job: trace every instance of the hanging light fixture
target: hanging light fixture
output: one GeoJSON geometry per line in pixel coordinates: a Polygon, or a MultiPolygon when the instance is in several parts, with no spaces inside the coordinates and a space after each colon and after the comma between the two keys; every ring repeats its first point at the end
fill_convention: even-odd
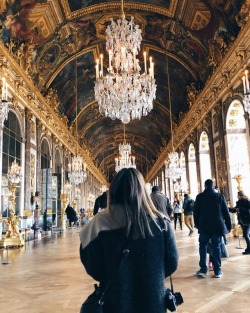
{"type": "Polygon", "coordinates": [[[244,106],[246,112],[250,114],[250,93],[249,82],[248,75],[249,71],[247,70],[246,69],[245,74],[242,79],[243,80],[244,96],[243,102],[244,106]]]}
{"type": "Polygon", "coordinates": [[[17,162],[16,163],[16,158],[12,163],[8,170],[7,177],[9,181],[10,185],[15,185],[19,184],[20,181],[22,176],[22,172],[21,168],[17,162]]]}
{"type": "Polygon", "coordinates": [[[64,184],[64,189],[65,193],[69,195],[71,193],[72,187],[72,186],[69,181],[65,181],[67,182],[64,184]]]}
{"type": "Polygon", "coordinates": [[[170,119],[171,135],[172,153],[171,151],[168,155],[168,160],[166,163],[166,177],[171,179],[174,182],[181,177],[183,170],[181,166],[181,162],[179,156],[177,152],[175,152],[173,142],[173,134],[172,115],[171,95],[170,86],[169,72],[168,57],[166,52],[167,75],[168,85],[168,92],[170,111],[170,119]]]}
{"type": "Polygon", "coordinates": [[[136,168],[135,161],[135,157],[133,156],[131,156],[131,145],[128,143],[126,143],[125,136],[125,124],[124,127],[124,140],[123,144],[119,144],[119,154],[120,154],[119,158],[115,158],[115,164],[116,162],[115,171],[118,172],[124,168],[136,168]]]}
{"type": "Polygon", "coordinates": [[[77,125],[78,127],[77,120],[78,110],[77,106],[78,100],[78,95],[77,90],[78,92],[77,79],[77,58],[75,61],[75,95],[76,115],[75,123],[76,127],[76,156],[73,157],[72,162],[68,166],[69,175],[69,179],[71,184],[77,185],[84,182],[86,180],[87,176],[86,168],[86,164],[85,163],[83,167],[82,157],[78,155],[78,132],[77,125]]]}
{"type": "Polygon", "coordinates": [[[0,122],[3,128],[4,125],[4,121],[7,119],[9,111],[9,103],[7,99],[7,86],[5,78],[3,78],[2,81],[2,99],[0,99],[0,122]]]}
{"type": "Polygon", "coordinates": [[[146,52],[144,52],[144,73],[140,74],[139,60],[137,58],[141,43],[141,31],[138,25],[136,25],[132,16],[130,21],[126,20],[123,8],[123,0],[121,0],[121,18],[115,22],[111,17],[111,23],[106,30],[106,50],[108,51],[109,61],[108,73],[104,76],[103,65],[103,54],[100,55],[100,63],[97,59],[96,70],[95,98],[99,105],[99,112],[104,115],[110,117],[112,120],[119,119],[125,124],[129,123],[131,119],[139,119],[147,114],[152,110],[156,92],[156,86],[154,76],[154,64],[151,57],[149,70],[147,69],[146,52]]]}

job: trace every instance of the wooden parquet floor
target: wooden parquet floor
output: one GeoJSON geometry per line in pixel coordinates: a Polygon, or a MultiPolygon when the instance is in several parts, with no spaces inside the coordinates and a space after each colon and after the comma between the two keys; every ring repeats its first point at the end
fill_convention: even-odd
{"type": "MultiPolygon", "coordinates": [[[[27,242],[23,248],[8,250],[8,259],[12,263],[7,265],[2,264],[7,260],[7,249],[0,250],[0,313],[78,313],[81,304],[92,291],[94,282],[86,273],[79,259],[79,234],[80,228],[67,229],[64,233],[34,241],[27,242]]],[[[173,276],[175,291],[180,291],[184,298],[184,304],[178,307],[178,313],[250,313],[250,255],[242,256],[242,250],[236,248],[239,243],[238,239],[228,235],[228,249],[231,256],[227,259],[223,259],[223,277],[219,279],[212,278],[213,273],[209,272],[207,278],[197,278],[195,273],[198,269],[198,237],[196,233],[189,238],[187,229],[182,230],[178,229],[175,233],[180,256],[179,268],[173,276]]],[[[245,248],[245,242],[241,239],[241,245],[245,248]]],[[[166,284],[170,284],[167,279],[166,284]]]]}

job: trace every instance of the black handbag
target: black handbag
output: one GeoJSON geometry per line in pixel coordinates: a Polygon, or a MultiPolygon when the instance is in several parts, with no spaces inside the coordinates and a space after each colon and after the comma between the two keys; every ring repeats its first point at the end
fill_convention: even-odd
{"type": "Polygon", "coordinates": [[[103,307],[102,309],[103,301],[103,297],[104,293],[101,291],[100,287],[96,284],[94,285],[95,289],[94,292],[90,295],[88,297],[81,306],[80,313],[103,313],[103,307]]]}
{"type": "Polygon", "coordinates": [[[103,313],[103,308],[104,300],[110,287],[116,276],[124,258],[125,257],[129,254],[129,250],[128,249],[124,249],[117,269],[114,273],[111,279],[107,285],[104,291],[102,291],[100,287],[96,284],[94,285],[95,289],[93,293],[90,295],[88,297],[83,303],[80,310],[80,313],[103,313]]]}
{"type": "MultiPolygon", "coordinates": [[[[169,277],[170,279],[170,289],[168,288],[165,289],[165,297],[164,295],[165,308],[171,312],[173,312],[177,311],[177,306],[181,305],[184,301],[182,296],[180,292],[174,292],[173,283],[171,273],[169,277]]],[[[169,255],[168,245],[165,245],[165,248],[167,252],[167,255],[169,255]]],[[[167,226],[165,220],[164,221],[164,228],[167,232],[167,226]]]]}

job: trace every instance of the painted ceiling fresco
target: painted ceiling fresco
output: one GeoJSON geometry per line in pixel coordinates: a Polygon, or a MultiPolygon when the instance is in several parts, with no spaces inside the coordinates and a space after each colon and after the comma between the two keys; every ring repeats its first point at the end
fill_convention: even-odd
{"type": "MultiPolygon", "coordinates": [[[[119,2],[95,0],[0,0],[0,39],[19,64],[23,70],[45,97],[55,96],[58,101],[57,111],[60,117],[66,120],[70,130],[74,129],[77,114],[79,141],[86,146],[97,167],[101,169],[110,180],[114,174],[114,159],[117,155],[119,143],[123,142],[123,124],[117,120],[113,121],[100,115],[94,96],[95,72],[95,59],[104,52],[104,71],[108,65],[108,58],[105,48],[105,31],[111,17],[115,19],[120,16],[119,2]]],[[[222,60],[224,55],[237,36],[240,29],[237,22],[237,16],[245,0],[178,0],[126,0],[124,4],[124,11],[128,19],[132,14],[142,30],[143,37],[139,59],[143,64],[142,51],[147,51],[153,58],[155,65],[155,75],[157,87],[156,98],[153,109],[148,116],[129,123],[126,127],[126,140],[132,145],[132,152],[136,159],[137,167],[145,174],[149,171],[158,156],[170,139],[170,114],[169,91],[171,95],[171,108],[173,124],[177,125],[188,111],[194,100],[202,89],[213,72],[222,60]],[[170,91],[167,82],[167,61],[169,67],[170,91]]]]}

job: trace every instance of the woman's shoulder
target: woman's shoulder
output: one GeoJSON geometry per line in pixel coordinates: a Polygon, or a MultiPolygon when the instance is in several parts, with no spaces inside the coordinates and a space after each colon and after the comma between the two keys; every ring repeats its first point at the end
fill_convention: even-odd
{"type": "Polygon", "coordinates": [[[103,231],[109,231],[121,228],[121,225],[117,225],[113,223],[108,209],[104,209],[96,214],[92,220],[86,225],[83,228],[80,232],[80,239],[82,247],[83,248],[84,248],[92,241],[97,238],[99,234],[103,231]]]}

